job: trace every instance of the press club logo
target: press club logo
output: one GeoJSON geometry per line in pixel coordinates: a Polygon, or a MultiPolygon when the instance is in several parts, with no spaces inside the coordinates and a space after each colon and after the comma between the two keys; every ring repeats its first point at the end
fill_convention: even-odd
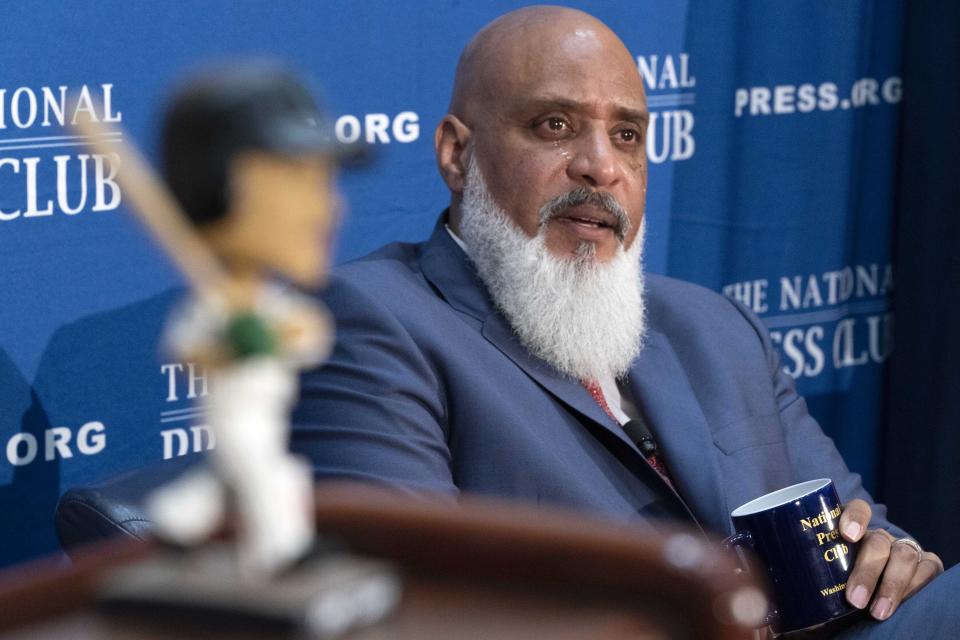
{"type": "Polygon", "coordinates": [[[211,449],[215,446],[214,434],[206,423],[206,413],[203,406],[196,404],[209,394],[207,372],[193,363],[171,362],[160,365],[160,371],[164,384],[164,408],[160,415],[162,456],[165,460],[211,449]]]}
{"type": "Polygon", "coordinates": [[[693,134],[695,119],[691,108],[695,103],[696,78],[691,73],[691,59],[688,53],[662,54],[640,55],[636,57],[639,74],[644,81],[650,118],[647,134],[646,149],[649,161],[654,165],[669,161],[684,161],[693,157],[696,146],[693,134]]]}
{"type": "Polygon", "coordinates": [[[894,275],[891,263],[867,263],[846,265],[822,272],[789,274],[730,283],[722,287],[723,294],[742,303],[763,319],[773,343],[780,351],[784,371],[795,379],[828,377],[835,372],[847,369],[883,364],[893,351],[893,313],[891,309],[890,297],[894,289],[894,275]]]}
{"type": "Polygon", "coordinates": [[[862,77],[848,84],[840,82],[826,81],[792,84],[781,84],[773,86],[753,86],[736,88],[734,96],[734,114],[736,118],[790,115],[820,112],[842,111],[898,104],[902,99],[903,88],[900,76],[890,76],[886,78],[862,77]]]}
{"type": "Polygon", "coordinates": [[[6,462],[13,467],[21,467],[43,461],[50,462],[61,459],[73,458],[75,454],[89,456],[101,453],[107,447],[106,426],[100,421],[90,421],[75,430],[65,426],[58,426],[45,429],[39,434],[20,432],[15,434],[7,440],[5,451],[6,462]]]}
{"type": "Polygon", "coordinates": [[[369,144],[388,144],[394,141],[400,143],[410,143],[416,141],[420,135],[420,117],[415,111],[403,111],[391,116],[386,113],[368,113],[359,115],[345,114],[338,117],[335,123],[335,134],[340,141],[348,144],[364,141],[369,144]]]}
{"type": "MultiPolygon", "coordinates": [[[[121,205],[121,191],[115,179],[120,164],[117,154],[93,154],[84,149],[88,137],[71,134],[69,127],[83,117],[110,124],[122,123],[122,113],[115,108],[113,83],[100,83],[70,87],[66,85],[33,87],[0,88],[0,191],[5,195],[0,201],[0,222],[18,221],[30,218],[43,218],[61,214],[73,216],[87,210],[97,212],[112,211],[121,205]]],[[[111,141],[120,141],[120,133],[103,134],[111,141]]]]}

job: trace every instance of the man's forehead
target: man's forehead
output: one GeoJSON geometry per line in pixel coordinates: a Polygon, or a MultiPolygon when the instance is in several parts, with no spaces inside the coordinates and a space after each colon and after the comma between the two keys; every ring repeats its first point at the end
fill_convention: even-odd
{"type": "Polygon", "coordinates": [[[544,93],[539,95],[533,94],[519,97],[512,106],[518,115],[550,112],[555,110],[586,115],[590,117],[631,121],[644,124],[649,120],[649,113],[644,99],[622,99],[613,96],[593,95],[578,96],[569,94],[560,94],[544,93]]]}
{"type": "Polygon", "coordinates": [[[616,35],[602,23],[582,12],[556,7],[534,7],[513,12],[490,24],[471,41],[461,58],[452,106],[461,116],[476,117],[484,111],[515,111],[519,106],[563,96],[581,105],[603,106],[605,111],[642,112],[646,110],[643,83],[633,57],[616,35]]]}
{"type": "Polygon", "coordinates": [[[519,44],[512,52],[505,48],[496,64],[490,65],[486,81],[492,84],[493,93],[508,94],[502,97],[531,96],[567,96],[584,103],[592,101],[614,101],[633,108],[641,108],[645,106],[642,78],[631,56],[618,41],[583,36],[575,31],[568,36],[534,46],[528,42],[519,44]]]}
{"type": "Polygon", "coordinates": [[[641,77],[636,66],[618,56],[608,56],[602,52],[597,55],[576,58],[562,55],[536,60],[528,60],[508,73],[491,78],[493,85],[491,93],[509,107],[545,105],[549,103],[568,108],[605,114],[615,112],[637,116],[648,111],[641,77]]]}

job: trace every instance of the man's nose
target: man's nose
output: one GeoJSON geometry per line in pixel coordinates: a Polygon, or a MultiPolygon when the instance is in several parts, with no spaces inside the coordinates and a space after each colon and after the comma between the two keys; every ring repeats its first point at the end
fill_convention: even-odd
{"type": "Polygon", "coordinates": [[[622,168],[615,147],[607,132],[599,128],[580,135],[572,149],[573,156],[567,167],[568,176],[577,183],[593,188],[604,187],[609,187],[617,183],[621,179],[622,168]]]}

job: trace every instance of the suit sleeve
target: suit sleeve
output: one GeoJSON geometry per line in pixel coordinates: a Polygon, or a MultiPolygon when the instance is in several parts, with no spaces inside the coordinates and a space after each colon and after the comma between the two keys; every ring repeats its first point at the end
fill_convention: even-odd
{"type": "Polygon", "coordinates": [[[766,329],[757,317],[736,301],[731,301],[750,324],[762,342],[770,375],[772,379],[776,402],[785,436],[787,450],[797,481],[825,477],[833,479],[842,502],[858,498],[866,501],[872,508],[871,528],[884,528],[896,537],[903,537],[909,535],[886,519],[886,506],[874,501],[862,484],[860,475],[850,471],[831,438],[827,436],[809,412],[805,401],[797,392],[794,380],[781,367],[778,354],[773,346],[766,329]]]}
{"type": "Polygon", "coordinates": [[[388,308],[373,295],[340,278],[335,278],[323,297],[336,318],[336,339],[333,353],[326,364],[302,376],[300,400],[293,415],[292,450],[309,458],[317,480],[334,478],[378,483],[405,490],[455,495],[458,491],[453,481],[441,382],[415,341],[388,308]]]}

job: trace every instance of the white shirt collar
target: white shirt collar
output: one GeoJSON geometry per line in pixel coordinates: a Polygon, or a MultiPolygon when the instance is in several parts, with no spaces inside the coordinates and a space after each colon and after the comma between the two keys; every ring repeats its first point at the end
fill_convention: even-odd
{"type": "Polygon", "coordinates": [[[448,224],[444,224],[445,228],[450,236],[461,249],[469,255],[469,252],[465,243],[456,235],[448,224]]]}

